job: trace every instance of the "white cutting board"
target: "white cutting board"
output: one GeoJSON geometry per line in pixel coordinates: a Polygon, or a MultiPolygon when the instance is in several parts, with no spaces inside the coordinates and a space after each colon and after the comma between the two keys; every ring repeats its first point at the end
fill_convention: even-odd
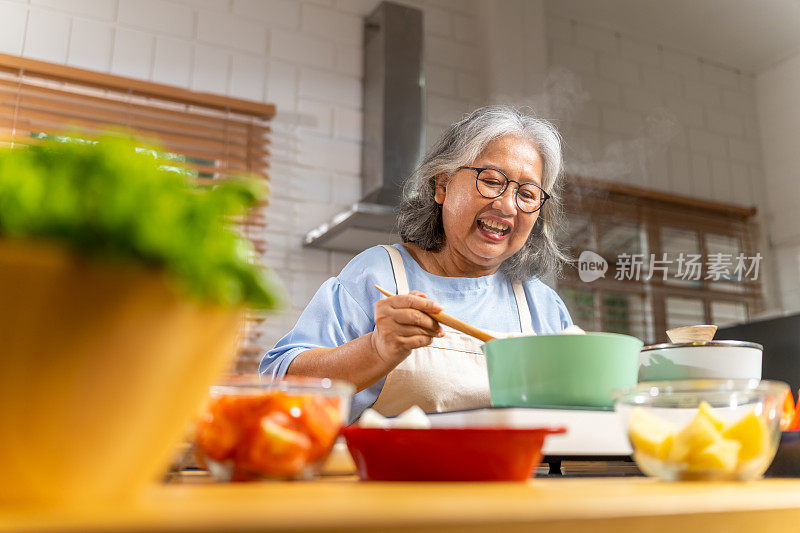
{"type": "Polygon", "coordinates": [[[520,429],[542,427],[567,427],[567,433],[550,435],[546,438],[543,451],[544,455],[555,456],[631,456],[632,450],[618,414],[612,411],[532,408],[484,408],[480,409],[428,414],[433,427],[504,427],[520,429]]]}

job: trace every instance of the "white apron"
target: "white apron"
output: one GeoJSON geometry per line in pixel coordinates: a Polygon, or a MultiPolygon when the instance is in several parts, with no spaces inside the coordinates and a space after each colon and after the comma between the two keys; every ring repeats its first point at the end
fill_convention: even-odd
{"type": "MultiPolygon", "coordinates": [[[[394,416],[417,404],[426,412],[440,412],[491,406],[486,360],[480,349],[481,341],[443,325],[445,336],[435,337],[430,345],[416,349],[387,375],[383,388],[372,408],[385,416],[394,416]]],[[[533,335],[531,317],[523,287],[518,281],[512,284],[523,334],[533,335]]],[[[408,294],[409,288],[405,269],[400,251],[391,246],[383,246],[389,254],[399,294],[408,294]]]]}

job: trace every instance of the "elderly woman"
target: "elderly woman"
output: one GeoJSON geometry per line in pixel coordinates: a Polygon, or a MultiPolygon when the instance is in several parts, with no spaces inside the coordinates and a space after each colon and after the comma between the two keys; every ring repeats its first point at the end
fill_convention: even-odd
{"type": "Polygon", "coordinates": [[[388,417],[415,405],[432,412],[490,406],[486,361],[476,340],[437,323],[427,313],[445,312],[486,330],[529,334],[556,333],[573,323],[559,296],[540,280],[540,276],[556,271],[565,258],[553,237],[560,215],[558,180],[562,164],[560,137],[552,125],[506,106],[491,106],[479,109],[449,127],[406,184],[397,222],[403,245],[373,247],[357,255],[338,276],[323,283],[294,326],[261,361],[260,373],[281,377],[285,374],[336,378],[354,383],[358,390],[353,399],[353,418],[370,406],[388,417]],[[397,293],[384,299],[374,285],[397,293]]]}

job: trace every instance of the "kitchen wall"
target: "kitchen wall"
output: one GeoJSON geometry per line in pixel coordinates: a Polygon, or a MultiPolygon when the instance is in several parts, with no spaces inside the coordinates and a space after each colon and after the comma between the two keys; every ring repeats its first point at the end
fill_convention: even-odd
{"type": "MultiPolygon", "coordinates": [[[[0,51],[147,80],[276,104],[270,177],[273,189],[267,234],[270,249],[265,258],[287,287],[292,307],[266,321],[260,340],[267,347],[288,330],[319,285],[349,261],[351,255],[303,248],[299,245],[304,234],[360,198],[362,18],[376,6],[377,0],[0,0],[0,51]]],[[[425,11],[426,132],[428,145],[448,125],[466,111],[490,100],[530,105],[557,123],[565,138],[568,170],[584,175],[742,205],[765,205],[754,75],[617,33],[586,20],[571,20],[546,11],[543,0],[403,0],[425,11]]],[[[775,169],[787,186],[789,173],[775,169]]],[[[776,105],[772,121],[780,119],[780,107],[776,105]]],[[[781,156],[788,162],[788,144],[781,156]]]]}
{"type": "Polygon", "coordinates": [[[644,42],[583,21],[569,20],[549,13],[546,24],[551,74],[557,79],[555,87],[568,97],[555,111],[567,143],[567,163],[572,170],[590,177],[630,183],[635,185],[699,198],[750,206],[759,202],[760,188],[754,185],[763,181],[753,75],[662,46],[655,42],[644,42]],[[569,73],[558,73],[559,66],[567,69],[569,73]]]}
{"type": "Polygon", "coordinates": [[[757,105],[764,157],[764,181],[760,186],[764,191],[765,198],[764,209],[770,232],[770,239],[774,258],[778,265],[780,294],[783,311],[800,312],[800,227],[797,222],[800,202],[800,171],[798,165],[798,140],[800,136],[800,103],[797,98],[800,85],[800,53],[776,63],[760,72],[756,79],[757,105]]]}
{"type": "MultiPolygon", "coordinates": [[[[549,3],[546,21],[548,56],[548,70],[543,92],[533,102],[544,104],[564,135],[567,171],[588,177],[619,182],[681,195],[757,208],[759,213],[754,219],[758,239],[757,249],[764,257],[759,278],[764,283],[766,315],[781,309],[783,287],[775,279],[790,276],[797,280],[797,251],[795,247],[794,268],[786,271],[786,261],[779,263],[768,239],[770,210],[767,205],[760,128],[757,110],[755,74],[659,44],[638,39],[592,22],[559,16],[556,3],[549,3]]],[[[780,115],[789,107],[775,103],[775,114],[780,115]]],[[[790,221],[797,216],[790,210],[784,210],[784,217],[790,221]]],[[[785,98],[798,86],[784,86],[785,98]]],[[[794,289],[800,289],[800,282],[794,281],[794,289]]]]}

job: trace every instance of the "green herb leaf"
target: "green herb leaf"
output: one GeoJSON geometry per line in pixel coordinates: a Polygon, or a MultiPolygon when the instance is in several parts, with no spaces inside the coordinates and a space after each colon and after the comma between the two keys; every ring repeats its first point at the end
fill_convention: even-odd
{"type": "Polygon", "coordinates": [[[210,187],[197,187],[181,169],[181,158],[167,158],[164,150],[128,136],[106,136],[95,139],[81,138],[76,134],[46,140],[34,146],[0,150],[0,235],[12,238],[39,238],[63,243],[82,253],[128,259],[145,265],[163,267],[186,292],[211,303],[271,310],[281,303],[280,290],[267,271],[254,263],[255,251],[250,243],[236,231],[232,219],[243,215],[267,196],[266,184],[254,178],[225,179],[210,187]]]}

